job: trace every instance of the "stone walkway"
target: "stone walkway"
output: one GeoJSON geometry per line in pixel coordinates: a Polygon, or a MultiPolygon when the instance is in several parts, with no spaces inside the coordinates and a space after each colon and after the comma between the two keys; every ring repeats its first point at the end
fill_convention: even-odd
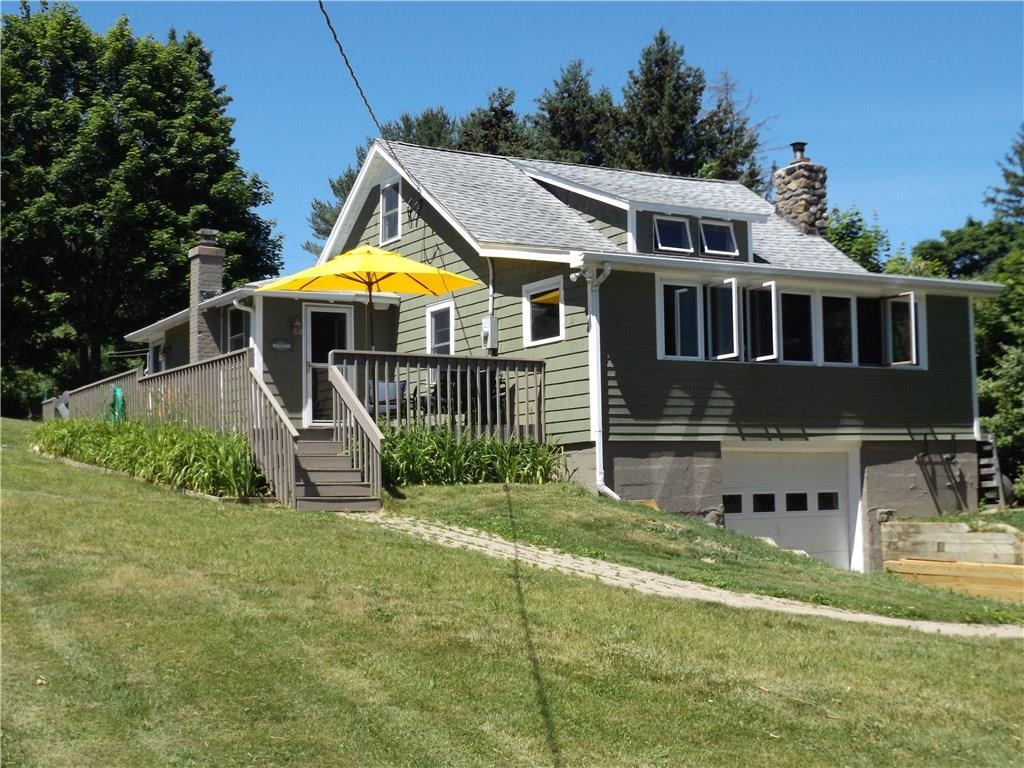
{"type": "Polygon", "coordinates": [[[982,625],[903,619],[850,611],[774,597],[737,593],[601,560],[573,555],[542,547],[515,542],[487,532],[413,518],[389,516],[373,513],[338,513],[344,518],[365,523],[370,523],[448,547],[471,550],[496,558],[510,560],[515,559],[544,569],[594,579],[608,585],[635,590],[640,593],[672,598],[712,602],[736,608],[761,609],[783,613],[911,629],[927,633],[951,636],[1024,639],[1024,627],[1004,625],[982,625]]]}

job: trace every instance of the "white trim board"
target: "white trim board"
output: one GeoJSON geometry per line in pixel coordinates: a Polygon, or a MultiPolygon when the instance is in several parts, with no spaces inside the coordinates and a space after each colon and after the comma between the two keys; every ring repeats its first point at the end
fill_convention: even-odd
{"type": "Polygon", "coordinates": [[[303,305],[302,320],[302,359],[301,366],[302,388],[302,422],[304,429],[323,422],[313,422],[312,415],[311,370],[310,357],[311,353],[310,322],[310,316],[312,312],[329,312],[346,314],[346,348],[354,350],[355,318],[354,307],[331,304],[318,304],[308,303],[303,305]]]}

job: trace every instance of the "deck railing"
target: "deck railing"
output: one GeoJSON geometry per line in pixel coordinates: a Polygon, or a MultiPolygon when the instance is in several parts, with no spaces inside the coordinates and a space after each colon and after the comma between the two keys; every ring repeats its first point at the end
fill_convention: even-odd
{"type": "Polygon", "coordinates": [[[329,366],[328,378],[332,391],[334,438],[351,457],[353,469],[360,470],[363,482],[369,483],[370,494],[379,498],[382,484],[381,449],[382,433],[337,366],[329,366]]]}
{"type": "Polygon", "coordinates": [[[328,361],[345,379],[357,400],[377,424],[403,428],[420,425],[430,428],[448,427],[457,433],[488,434],[504,439],[545,439],[544,398],[544,361],[522,359],[359,351],[333,350],[328,361]]]}
{"type": "MultiPolygon", "coordinates": [[[[69,392],[68,405],[70,417],[105,417],[109,412],[113,387],[122,389],[126,418],[149,424],[170,422],[207,429],[221,434],[240,433],[248,438],[257,465],[263,473],[275,495],[284,505],[294,504],[296,430],[252,365],[252,351],[248,348],[146,376],[139,369],[122,373],[69,392]]],[[[43,402],[43,420],[55,417],[58,398],[51,398],[43,402]]]]}

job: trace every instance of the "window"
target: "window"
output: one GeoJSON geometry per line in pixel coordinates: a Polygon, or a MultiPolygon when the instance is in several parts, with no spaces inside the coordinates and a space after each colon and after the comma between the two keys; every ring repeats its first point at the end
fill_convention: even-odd
{"type": "Polygon", "coordinates": [[[808,511],[808,494],[804,492],[787,492],[785,495],[785,508],[787,512],[800,511],[808,511]]]}
{"type": "Polygon", "coordinates": [[[778,358],[776,323],[778,293],[775,281],[769,281],[761,288],[749,289],[747,293],[747,322],[748,358],[756,361],[773,360],[778,358]]]}
{"type": "Polygon", "coordinates": [[[233,308],[228,311],[227,345],[226,346],[228,352],[236,351],[247,346],[246,322],[245,311],[233,308]]]}
{"type": "Polygon", "coordinates": [[[817,495],[817,507],[819,511],[839,511],[839,492],[819,492],[817,495]]]}
{"type": "Polygon", "coordinates": [[[684,219],[665,218],[655,216],[654,221],[656,250],[662,251],[684,253],[693,253],[691,241],[688,222],[684,219]]]}
{"type": "Polygon", "coordinates": [[[754,493],[752,496],[753,508],[753,512],[758,513],[771,512],[775,512],[775,497],[774,493],[754,493]]]}
{"type": "Polygon", "coordinates": [[[735,278],[728,278],[720,285],[707,286],[707,314],[708,336],[710,343],[709,356],[715,359],[730,359],[737,358],[739,354],[739,324],[738,319],[739,308],[737,298],[738,288],[735,278]]]}
{"type": "Polygon", "coordinates": [[[163,368],[163,343],[155,343],[150,346],[148,364],[147,368],[150,375],[160,372],[163,368]]]}
{"type": "Polygon", "coordinates": [[[701,221],[700,225],[703,243],[703,249],[706,254],[722,256],[738,256],[738,251],[731,223],[723,222],[701,221]]]}
{"type": "Polygon", "coordinates": [[[810,362],[814,361],[813,346],[813,325],[811,295],[784,293],[780,296],[781,314],[782,351],[784,360],[810,362]]]}
{"type": "Polygon", "coordinates": [[[530,346],[564,339],[564,320],[563,281],[561,276],[525,285],[523,289],[523,346],[530,346]]]}
{"type": "Polygon", "coordinates": [[[886,300],[887,312],[887,346],[888,358],[890,365],[917,365],[917,348],[915,306],[913,293],[907,293],[886,300]]]}
{"type": "Polygon", "coordinates": [[[722,496],[723,502],[723,510],[725,514],[737,514],[742,513],[742,496],[739,494],[727,494],[722,496]]]}
{"type": "Polygon", "coordinates": [[[428,307],[426,311],[426,351],[430,354],[440,354],[449,355],[453,353],[454,313],[454,302],[450,301],[428,307]]]}
{"type": "Polygon", "coordinates": [[[853,363],[854,342],[853,337],[853,301],[847,297],[822,296],[823,361],[827,363],[853,363]]]}
{"type": "Polygon", "coordinates": [[[400,204],[400,180],[381,186],[380,213],[380,244],[384,244],[400,238],[400,218],[399,214],[400,204]]]}
{"type": "Polygon", "coordinates": [[[918,318],[920,313],[913,291],[895,296],[879,298],[857,298],[857,342],[859,364],[868,366],[916,366],[920,363],[918,318]]]}
{"type": "Polygon", "coordinates": [[[857,298],[858,358],[861,366],[882,366],[884,358],[882,300],[875,298],[857,298]]]}
{"type": "Polygon", "coordinates": [[[703,336],[702,331],[702,292],[700,286],[692,285],[671,285],[667,284],[662,287],[664,334],[664,347],[663,354],[667,357],[694,359],[702,359],[703,336]]]}

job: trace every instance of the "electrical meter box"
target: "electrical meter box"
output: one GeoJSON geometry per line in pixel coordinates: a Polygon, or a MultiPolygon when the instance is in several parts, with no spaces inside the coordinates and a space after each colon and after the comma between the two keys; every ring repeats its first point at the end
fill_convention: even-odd
{"type": "Polygon", "coordinates": [[[480,340],[481,338],[481,348],[489,350],[497,350],[498,346],[498,327],[496,315],[485,315],[481,321],[480,340]]]}

